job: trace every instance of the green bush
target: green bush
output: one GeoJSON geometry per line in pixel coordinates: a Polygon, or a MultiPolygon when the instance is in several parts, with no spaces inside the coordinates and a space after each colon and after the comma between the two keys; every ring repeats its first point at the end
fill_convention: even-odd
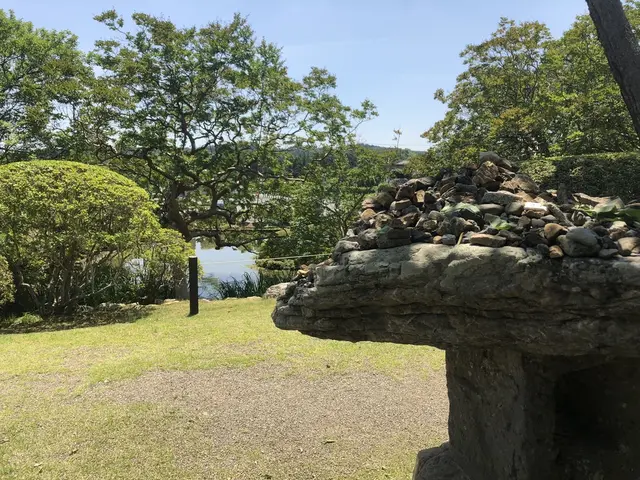
{"type": "Polygon", "coordinates": [[[521,166],[522,171],[528,174],[545,189],[557,189],[559,184],[563,183],[574,193],[579,192],[597,196],[618,196],[627,201],[640,198],[640,153],[631,152],[627,153],[601,154],[544,158],[537,158],[523,162],[521,166]]]}
{"type": "MultiPolygon", "coordinates": [[[[167,277],[180,278],[177,265],[186,266],[190,245],[179,243],[172,232],[166,232],[160,227],[147,193],[130,180],[105,168],[66,161],[31,161],[0,166],[0,254],[5,256],[14,273],[17,290],[16,300],[23,310],[36,310],[43,314],[60,312],[80,304],[94,304],[111,291],[130,297],[137,291],[167,283],[167,277]],[[136,267],[142,258],[143,267],[136,267]]],[[[130,298],[111,299],[122,302],[130,298]]]]}
{"type": "Polygon", "coordinates": [[[14,301],[14,292],[15,288],[14,285],[13,276],[9,268],[6,258],[0,256],[0,307],[1,307],[14,301]]]}

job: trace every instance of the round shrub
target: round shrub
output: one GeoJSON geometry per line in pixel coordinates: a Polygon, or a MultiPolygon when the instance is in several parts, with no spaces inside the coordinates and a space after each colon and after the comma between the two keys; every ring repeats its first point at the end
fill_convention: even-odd
{"type": "Polygon", "coordinates": [[[4,257],[0,256],[0,307],[1,307],[14,301],[14,283],[12,274],[9,268],[7,260],[4,257]]]}
{"type": "Polygon", "coordinates": [[[30,161],[0,166],[0,253],[6,257],[14,272],[19,302],[25,308],[38,310],[44,314],[60,311],[81,303],[91,303],[90,299],[116,287],[127,273],[126,265],[133,259],[141,257],[162,234],[162,230],[154,214],[154,206],[144,190],[128,179],[106,168],[67,161],[30,161]]]}

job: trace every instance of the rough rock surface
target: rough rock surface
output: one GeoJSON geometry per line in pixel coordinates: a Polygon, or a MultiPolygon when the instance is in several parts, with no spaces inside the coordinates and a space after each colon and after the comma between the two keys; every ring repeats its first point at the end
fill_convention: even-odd
{"type": "Polygon", "coordinates": [[[273,285],[267,289],[262,298],[277,298],[285,294],[288,284],[289,283],[281,283],[279,284],[273,285]]]}
{"type": "Polygon", "coordinates": [[[342,255],[337,263],[316,266],[313,280],[303,279],[290,284],[285,295],[277,303],[273,316],[275,324],[282,329],[298,330],[314,336],[355,341],[363,340],[434,345],[443,349],[461,345],[483,348],[503,347],[538,354],[562,355],[613,354],[640,356],[640,324],[637,313],[640,308],[640,257],[619,257],[614,261],[595,258],[578,258],[564,257],[561,261],[544,257],[536,251],[513,247],[491,248],[469,245],[450,246],[426,244],[413,244],[386,250],[353,251],[342,255]]]}

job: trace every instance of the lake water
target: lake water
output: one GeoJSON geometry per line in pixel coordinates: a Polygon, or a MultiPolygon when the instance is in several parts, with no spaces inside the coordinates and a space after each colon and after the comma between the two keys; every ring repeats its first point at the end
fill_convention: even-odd
{"type": "MultiPolygon", "coordinates": [[[[196,254],[203,269],[205,277],[214,277],[220,280],[226,281],[234,277],[239,279],[246,273],[255,274],[255,255],[251,253],[238,250],[230,247],[226,247],[218,250],[214,249],[204,248],[198,243],[196,246],[196,254]]],[[[204,281],[200,293],[201,297],[207,298],[215,295],[204,281]]]]}

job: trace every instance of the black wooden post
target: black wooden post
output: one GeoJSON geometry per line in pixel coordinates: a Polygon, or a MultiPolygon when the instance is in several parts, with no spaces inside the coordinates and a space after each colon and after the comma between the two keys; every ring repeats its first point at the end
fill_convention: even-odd
{"type": "Polygon", "coordinates": [[[190,315],[195,315],[199,313],[198,292],[198,258],[195,256],[189,256],[189,287],[190,309],[190,315]]]}

